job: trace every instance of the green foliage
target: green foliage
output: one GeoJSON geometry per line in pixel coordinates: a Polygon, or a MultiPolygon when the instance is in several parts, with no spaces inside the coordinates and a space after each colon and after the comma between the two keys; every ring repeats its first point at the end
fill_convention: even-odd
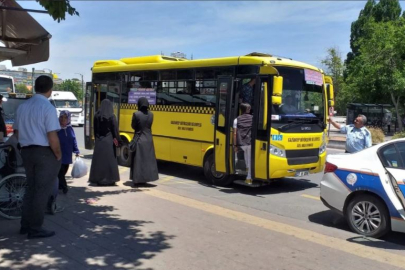
{"type": "Polygon", "coordinates": [[[73,92],[76,97],[80,103],[83,99],[83,91],[81,83],[81,81],[79,81],[72,79],[66,79],[68,80],[64,80],[61,84],[57,85],[54,85],[53,91],[68,91],[73,92]]]}
{"type": "Polygon", "coordinates": [[[405,97],[405,45],[403,41],[405,37],[405,20],[404,18],[405,12],[401,18],[401,7],[398,0],[379,0],[381,1],[368,0],[364,8],[360,13],[358,20],[352,23],[350,45],[352,50],[348,55],[346,62],[344,94],[344,101],[350,100],[351,102],[370,103],[386,103],[394,105],[397,116],[399,128],[402,128],[399,115],[404,110],[403,101],[405,97]]]}
{"type": "Polygon", "coordinates": [[[401,132],[395,133],[393,137],[391,138],[394,139],[405,138],[405,131],[401,132]]]}
{"type": "Polygon", "coordinates": [[[340,50],[336,47],[332,47],[327,49],[327,55],[322,61],[321,59],[321,63],[325,68],[325,72],[327,75],[332,77],[334,86],[335,102],[335,109],[339,115],[346,115],[346,106],[348,102],[352,99],[345,90],[345,84],[344,80],[343,75],[345,68],[344,62],[343,62],[340,50]]]}
{"type": "Polygon", "coordinates": [[[56,0],[58,1],[52,0],[36,0],[40,5],[44,7],[53,18],[56,22],[56,19],[59,23],[61,20],[65,20],[65,16],[67,12],[70,15],[75,15],[79,16],[79,14],[76,10],[76,9],[71,6],[69,0],[56,0]]]}
{"type": "Polygon", "coordinates": [[[27,87],[25,84],[17,84],[15,88],[16,93],[31,93],[31,92],[27,87]]]}

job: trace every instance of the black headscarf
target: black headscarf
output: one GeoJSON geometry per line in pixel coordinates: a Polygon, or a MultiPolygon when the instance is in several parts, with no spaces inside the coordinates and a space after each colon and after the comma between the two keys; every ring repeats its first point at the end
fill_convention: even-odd
{"type": "Polygon", "coordinates": [[[138,100],[138,110],[143,112],[147,112],[149,108],[149,103],[147,99],[148,98],[142,97],[138,100]]]}

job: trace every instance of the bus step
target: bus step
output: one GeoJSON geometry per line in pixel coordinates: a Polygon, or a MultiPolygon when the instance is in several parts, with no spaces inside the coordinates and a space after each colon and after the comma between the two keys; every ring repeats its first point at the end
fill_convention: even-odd
{"type": "Polygon", "coordinates": [[[262,181],[255,181],[255,180],[250,184],[245,183],[245,180],[236,180],[232,183],[236,184],[250,187],[259,187],[268,185],[268,184],[262,181]]]}

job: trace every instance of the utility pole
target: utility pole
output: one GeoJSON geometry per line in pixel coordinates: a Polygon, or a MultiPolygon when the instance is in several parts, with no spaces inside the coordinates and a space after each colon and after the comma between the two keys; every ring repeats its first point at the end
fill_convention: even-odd
{"type": "Polygon", "coordinates": [[[82,91],[82,104],[84,104],[83,100],[85,95],[84,90],[83,82],[84,84],[83,79],[83,75],[79,73],[74,73],[80,75],[81,77],[82,91]]]}
{"type": "Polygon", "coordinates": [[[34,81],[35,68],[33,66],[32,71],[32,93],[35,94],[34,81]]]}

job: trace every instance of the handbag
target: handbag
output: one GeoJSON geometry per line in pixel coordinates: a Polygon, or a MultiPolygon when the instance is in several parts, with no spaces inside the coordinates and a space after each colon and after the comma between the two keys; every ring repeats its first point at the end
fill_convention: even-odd
{"type": "Polygon", "coordinates": [[[131,141],[128,146],[130,151],[133,152],[135,152],[137,147],[137,144],[139,140],[140,136],[137,134],[135,134],[135,135],[131,141]]]}

